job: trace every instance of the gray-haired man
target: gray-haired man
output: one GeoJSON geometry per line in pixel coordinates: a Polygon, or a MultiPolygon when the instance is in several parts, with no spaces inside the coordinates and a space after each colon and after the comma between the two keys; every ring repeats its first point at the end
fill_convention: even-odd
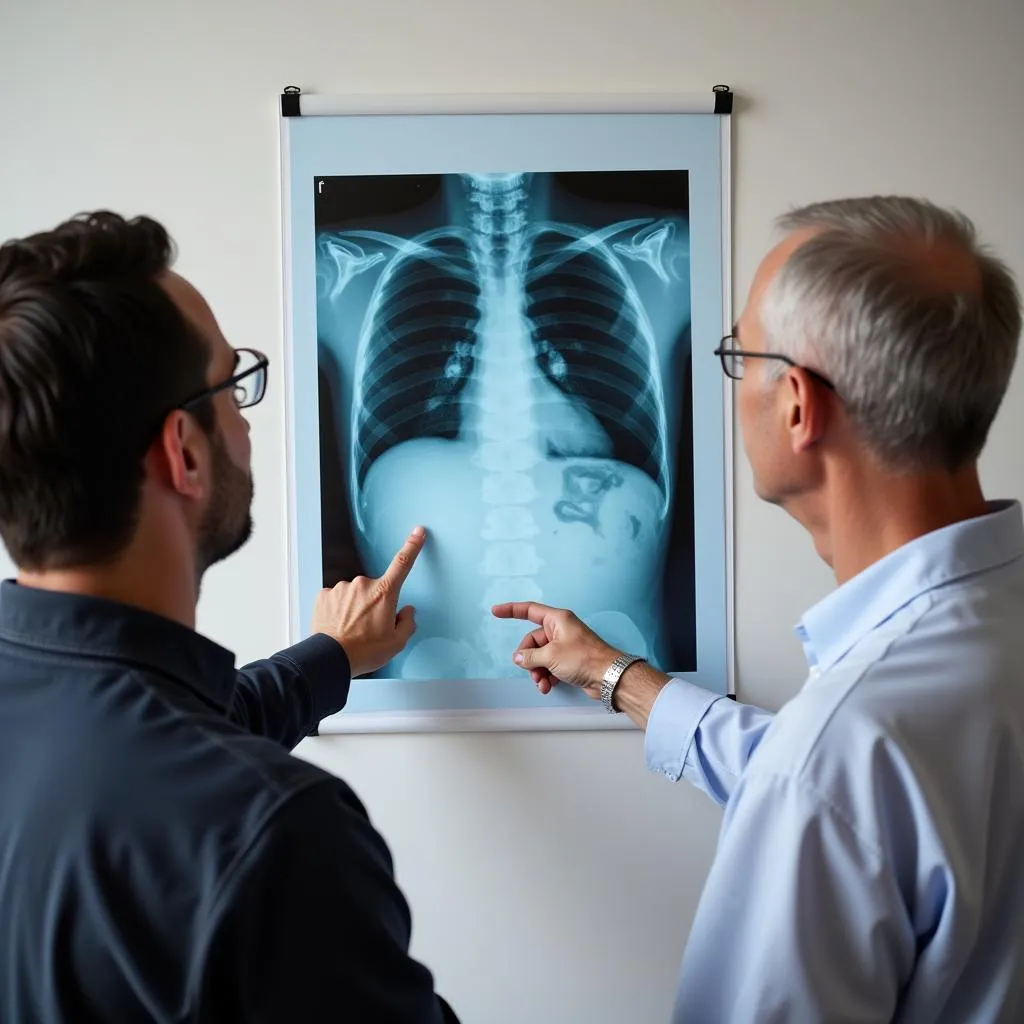
{"type": "Polygon", "coordinates": [[[715,696],[637,661],[628,663],[568,611],[527,603],[497,605],[495,614],[536,623],[514,656],[543,692],[562,679],[606,700],[644,726],[647,764],[672,779],[684,776],[726,807],[719,845],[684,958],[675,1017],[689,1021],[1018,1021],[1024,1019],[1024,560],[1024,526],[1019,502],[985,502],[976,463],[1014,366],[1021,325],[1020,297],[1007,268],[981,248],[967,219],[912,199],[877,197],[817,204],[783,218],[786,235],[760,265],[739,325],[718,350],[726,373],[738,380],[738,416],[758,495],[783,507],[807,529],[840,587],[804,615],[797,629],[811,669],[802,691],[777,715],[715,696]]]}

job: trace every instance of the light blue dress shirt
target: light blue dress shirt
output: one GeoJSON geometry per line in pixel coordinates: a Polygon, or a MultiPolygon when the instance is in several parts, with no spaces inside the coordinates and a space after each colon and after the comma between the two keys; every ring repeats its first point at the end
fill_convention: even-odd
{"type": "Polygon", "coordinates": [[[811,670],[804,687],[777,715],[735,702],[679,680],[667,685],[654,703],[645,739],[647,766],[674,779],[684,777],[725,807],[718,848],[686,947],[673,1020],[690,1024],[740,1024],[744,1022],[1024,1022],[1024,523],[1019,502],[997,502],[983,515],[910,541],[841,586],[808,612],[797,627],[811,670]]]}

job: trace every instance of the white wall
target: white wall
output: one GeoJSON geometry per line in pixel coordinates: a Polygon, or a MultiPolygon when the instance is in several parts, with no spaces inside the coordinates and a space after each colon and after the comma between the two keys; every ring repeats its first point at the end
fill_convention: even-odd
{"type": "MultiPolygon", "coordinates": [[[[845,194],[899,190],[962,206],[1024,277],[1024,131],[1024,5],[1018,0],[744,0],[519,0],[514,4],[445,0],[335,0],[187,0],[160,4],[126,0],[6,0],[0,11],[0,238],[43,228],[78,210],[106,206],[128,213],[146,212],[164,220],[181,244],[180,269],[207,294],[230,340],[268,351],[279,371],[282,359],[275,97],[286,83],[321,92],[699,91],[726,81],[741,95],[735,122],[735,265],[738,306],[766,244],[771,218],[790,204],[845,194]]],[[[680,953],[713,849],[719,813],[693,792],[644,773],[638,733],[330,738],[308,741],[299,752],[347,778],[363,796],[395,852],[398,876],[414,907],[414,951],[427,961],[465,1021],[484,1024],[655,1021],[666,1017],[680,953]]],[[[801,683],[801,655],[789,627],[831,584],[797,527],[753,497],[742,457],[737,474],[738,660],[742,698],[776,707],[801,683]]],[[[208,576],[199,626],[247,660],[285,641],[284,397],[280,377],[254,416],[257,533],[247,549],[208,576]]],[[[1022,375],[1018,371],[983,464],[991,494],[1024,494],[1022,375]]]]}

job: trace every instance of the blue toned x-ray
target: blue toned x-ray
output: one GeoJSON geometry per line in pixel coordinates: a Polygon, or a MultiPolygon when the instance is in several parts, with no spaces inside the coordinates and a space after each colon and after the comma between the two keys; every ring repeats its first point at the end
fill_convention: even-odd
{"type": "Polygon", "coordinates": [[[612,645],[647,657],[669,672],[696,669],[690,330],[690,258],[687,172],[683,170],[351,176],[316,178],[315,201],[323,585],[383,571],[412,525],[422,522],[431,536],[402,593],[417,610],[417,630],[407,649],[377,673],[391,679],[506,678],[525,624],[494,619],[489,608],[502,600],[532,600],[572,608],[612,645]]]}

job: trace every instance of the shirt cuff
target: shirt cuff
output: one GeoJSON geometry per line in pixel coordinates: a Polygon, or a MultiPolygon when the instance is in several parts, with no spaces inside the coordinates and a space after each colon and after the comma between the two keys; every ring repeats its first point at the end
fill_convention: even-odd
{"type": "Polygon", "coordinates": [[[342,645],[326,634],[317,633],[288,648],[284,654],[296,665],[307,685],[312,707],[314,725],[324,718],[341,710],[346,704],[351,682],[351,669],[349,659],[342,645]]]}
{"type": "Polygon", "coordinates": [[[662,774],[674,782],[680,778],[699,724],[711,706],[722,697],[690,682],[676,679],[664,686],[656,698],[649,715],[644,742],[645,763],[648,769],[662,774]]]}

